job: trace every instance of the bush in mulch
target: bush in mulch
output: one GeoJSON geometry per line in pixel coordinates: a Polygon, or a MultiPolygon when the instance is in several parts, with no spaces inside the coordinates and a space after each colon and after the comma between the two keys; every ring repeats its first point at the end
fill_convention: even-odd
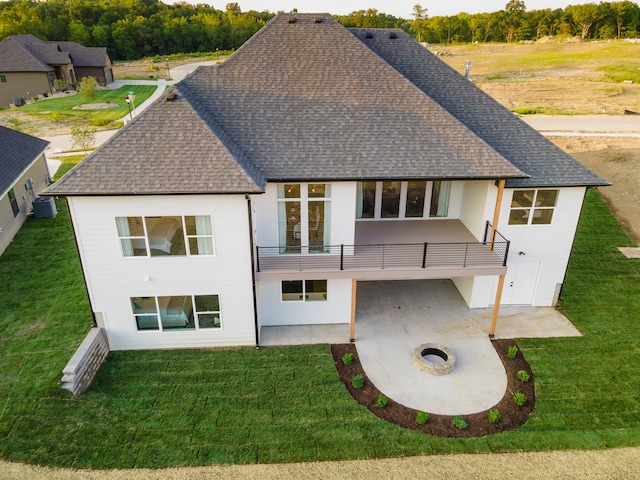
{"type": "Polygon", "coordinates": [[[341,380],[354,399],[380,418],[406,428],[418,430],[427,434],[446,437],[480,437],[518,428],[526,422],[534,408],[535,398],[535,390],[532,371],[528,363],[518,349],[514,359],[508,356],[509,348],[516,346],[515,341],[510,339],[493,339],[492,343],[505,367],[508,380],[505,396],[491,410],[499,410],[499,421],[492,424],[489,420],[489,410],[462,416],[467,425],[463,430],[454,425],[455,416],[449,415],[429,414],[427,423],[418,424],[416,420],[419,411],[402,405],[389,397],[385,408],[378,408],[374,406],[382,393],[368,380],[360,362],[355,344],[334,344],[331,348],[337,371],[341,380]],[[520,407],[514,402],[511,392],[518,391],[526,394],[526,402],[520,407]],[[351,379],[361,374],[365,380],[363,388],[353,388],[351,379]],[[523,370],[529,374],[529,381],[525,382],[518,378],[518,372],[523,370]],[[341,360],[345,354],[352,354],[352,362],[347,365],[341,360]]]}

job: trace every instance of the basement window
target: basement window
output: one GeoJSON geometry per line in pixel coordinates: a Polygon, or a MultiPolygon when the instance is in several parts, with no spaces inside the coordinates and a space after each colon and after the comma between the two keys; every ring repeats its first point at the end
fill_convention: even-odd
{"type": "Polygon", "coordinates": [[[303,301],[307,302],[312,301],[327,301],[327,280],[294,280],[292,281],[282,281],[282,301],[303,301]]]}

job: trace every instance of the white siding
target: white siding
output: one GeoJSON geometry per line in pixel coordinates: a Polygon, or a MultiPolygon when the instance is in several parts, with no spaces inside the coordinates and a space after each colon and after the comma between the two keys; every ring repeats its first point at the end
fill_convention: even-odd
{"type": "Polygon", "coordinates": [[[25,184],[30,177],[33,182],[33,186],[36,193],[42,192],[48,185],[49,172],[45,160],[44,153],[16,180],[13,187],[20,211],[15,217],[8,196],[8,190],[0,199],[0,256],[10,243],[32,210],[32,204],[30,196],[28,192],[25,188],[25,184]]]}
{"type": "MultiPolygon", "coordinates": [[[[551,225],[508,225],[508,221],[513,189],[506,189],[501,208],[501,214],[498,229],[511,243],[507,265],[516,268],[516,264],[521,263],[530,265],[539,264],[537,281],[533,288],[533,297],[532,306],[550,306],[555,304],[559,285],[563,283],[569,258],[571,251],[586,189],[585,187],[560,188],[551,225]]],[[[488,304],[494,304],[496,278],[479,277],[476,281],[483,282],[482,291],[492,291],[487,300],[488,304]],[[494,288],[488,289],[486,282],[491,282],[494,288]]]]}
{"type": "Polygon", "coordinates": [[[73,197],[69,199],[70,211],[76,232],[93,310],[101,313],[112,350],[195,347],[255,344],[255,336],[247,202],[243,196],[221,195],[184,196],[94,197],[73,197]],[[155,216],[183,215],[211,215],[216,256],[166,257],[126,257],[122,255],[115,220],[119,216],[155,216]],[[196,331],[137,331],[130,304],[130,297],[149,296],[192,295],[219,294],[222,328],[196,331]]]}
{"type": "MultiPolygon", "coordinates": [[[[288,301],[282,301],[281,294],[281,281],[263,281],[258,283],[258,307],[260,326],[288,325],[327,324],[350,323],[352,280],[348,279],[332,279],[327,281],[327,301],[312,301],[308,302],[288,301]]],[[[316,274],[307,279],[321,279],[316,274]]]]}
{"type": "Polygon", "coordinates": [[[464,183],[462,203],[462,209],[459,218],[473,235],[479,240],[483,238],[486,227],[486,221],[492,221],[494,213],[497,190],[492,181],[469,181],[464,183]]]}

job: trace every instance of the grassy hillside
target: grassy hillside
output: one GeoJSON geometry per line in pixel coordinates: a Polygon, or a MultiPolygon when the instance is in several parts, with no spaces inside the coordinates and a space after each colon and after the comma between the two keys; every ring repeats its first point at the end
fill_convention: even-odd
{"type": "Polygon", "coordinates": [[[433,47],[431,51],[444,52],[441,59],[463,74],[466,60],[472,60],[471,79],[482,89],[512,111],[523,114],[537,113],[552,114],[622,114],[625,109],[640,111],[640,45],[621,41],[570,43],[481,44],[439,47],[433,47]]]}

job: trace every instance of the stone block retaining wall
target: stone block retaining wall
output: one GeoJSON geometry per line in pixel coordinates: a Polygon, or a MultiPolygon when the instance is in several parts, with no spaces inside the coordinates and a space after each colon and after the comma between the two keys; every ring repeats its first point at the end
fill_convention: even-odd
{"type": "Polygon", "coordinates": [[[98,370],[104,361],[109,352],[109,347],[106,335],[103,328],[93,327],[89,332],[77,350],[63,370],[62,384],[62,388],[68,390],[76,396],[80,395],[86,391],[90,386],[98,370]]]}

